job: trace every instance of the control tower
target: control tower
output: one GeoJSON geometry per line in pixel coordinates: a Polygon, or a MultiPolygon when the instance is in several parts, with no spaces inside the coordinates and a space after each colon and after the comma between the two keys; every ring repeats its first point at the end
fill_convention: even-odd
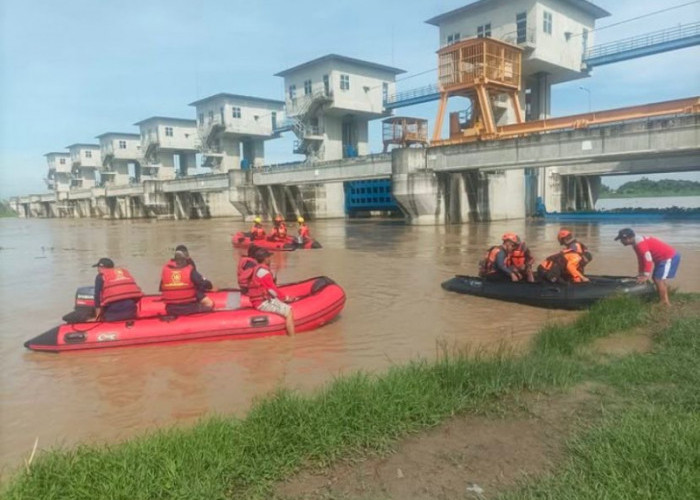
{"type": "MultiPolygon", "coordinates": [[[[434,17],[425,22],[439,28],[439,39],[441,48],[469,38],[491,38],[515,45],[522,49],[521,88],[520,103],[523,108],[523,115],[526,120],[544,119],[550,116],[551,85],[586,77],[588,73],[582,62],[583,54],[593,42],[593,32],[596,20],[610,15],[607,11],[586,0],[479,0],[462,7],[434,17]]],[[[501,125],[514,122],[512,118],[505,116],[497,123],[501,125]]]]}

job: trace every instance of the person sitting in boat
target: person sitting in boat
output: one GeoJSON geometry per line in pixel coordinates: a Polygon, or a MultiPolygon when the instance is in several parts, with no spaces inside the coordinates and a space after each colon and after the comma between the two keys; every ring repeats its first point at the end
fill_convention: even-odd
{"type": "Polygon", "coordinates": [[[266,235],[265,229],[263,228],[261,218],[256,216],[254,219],[254,223],[250,231],[251,236],[251,240],[255,241],[256,240],[261,240],[265,239],[266,235]]]}
{"type": "Polygon", "coordinates": [[[637,282],[642,283],[652,279],[656,286],[660,301],[666,305],[670,305],[666,281],[675,277],[680,261],[680,254],[670,245],[654,237],[636,235],[632,228],[626,228],[619,231],[615,240],[620,242],[625,246],[632,245],[638,260],[638,273],[637,282]]]}
{"type": "Polygon", "coordinates": [[[196,265],[190,255],[188,250],[186,246],[182,244],[179,245],[175,247],[175,251],[180,251],[186,256],[187,260],[188,263],[192,265],[194,269],[196,269],[196,265]]]}
{"type": "Polygon", "coordinates": [[[270,269],[270,258],[272,253],[263,248],[258,248],[254,255],[258,264],[255,268],[250,282],[248,294],[251,303],[254,308],[261,311],[274,313],[283,316],[285,320],[287,333],[290,337],[295,335],[295,331],[293,313],[291,306],[285,302],[291,302],[293,299],[289,297],[282,297],[282,293],[277,287],[274,281],[272,273],[270,269]]]}
{"type": "Polygon", "coordinates": [[[299,244],[303,244],[311,239],[310,235],[310,231],[303,217],[299,216],[297,219],[298,225],[298,230],[297,241],[299,244]]]}
{"type": "Polygon", "coordinates": [[[517,234],[512,233],[508,233],[509,237],[514,238],[516,243],[514,248],[509,252],[506,261],[506,266],[516,270],[521,279],[524,278],[529,282],[534,282],[534,277],[532,269],[534,258],[531,253],[525,242],[521,240],[517,234]]]}
{"type": "Polygon", "coordinates": [[[591,253],[586,246],[575,239],[571,231],[563,228],[558,233],[557,238],[560,244],[566,249],[576,253],[582,257],[581,268],[582,270],[586,265],[592,261],[593,257],[591,253]]]}
{"type": "Polygon", "coordinates": [[[509,255],[518,244],[519,239],[517,235],[513,233],[507,233],[502,236],[502,244],[498,246],[494,246],[489,249],[484,259],[479,262],[479,276],[489,280],[497,281],[508,280],[516,282],[522,280],[523,277],[516,268],[509,264],[509,255]]]}
{"type": "Polygon", "coordinates": [[[94,290],[95,320],[112,321],[120,321],[134,319],[137,315],[137,305],[143,293],[127,269],[115,267],[114,262],[108,258],[102,258],[92,267],[97,267],[98,274],[95,279],[94,290]]]}
{"type": "Polygon", "coordinates": [[[590,281],[583,273],[583,257],[576,252],[569,249],[563,249],[563,250],[546,258],[538,267],[538,277],[540,281],[545,281],[553,283],[561,282],[570,283],[581,283],[590,281]]]}
{"type": "Polygon", "coordinates": [[[274,225],[270,235],[269,240],[274,241],[286,241],[287,237],[287,228],[285,223],[281,215],[277,215],[274,220],[274,225]]]}
{"type": "Polygon", "coordinates": [[[166,305],[166,312],[171,315],[184,315],[207,311],[213,309],[213,301],[206,295],[206,291],[212,288],[212,283],[201,275],[188,260],[187,256],[181,251],[176,251],[173,258],[162,268],[160,287],[162,298],[166,305]]]}
{"type": "Polygon", "coordinates": [[[250,282],[254,270],[257,266],[257,262],[254,256],[258,248],[256,245],[252,244],[248,247],[247,255],[242,256],[239,260],[237,270],[237,279],[240,290],[242,294],[247,295],[250,282]]]}

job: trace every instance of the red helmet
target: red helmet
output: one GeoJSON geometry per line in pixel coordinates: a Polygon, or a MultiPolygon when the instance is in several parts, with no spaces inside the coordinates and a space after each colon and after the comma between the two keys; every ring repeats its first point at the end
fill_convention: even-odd
{"type": "Polygon", "coordinates": [[[564,229],[560,229],[557,236],[558,240],[561,241],[566,239],[572,236],[572,234],[570,230],[564,229]]]}
{"type": "Polygon", "coordinates": [[[275,222],[283,222],[284,219],[283,219],[281,215],[278,214],[274,219],[275,222]]]}
{"type": "Polygon", "coordinates": [[[507,233],[503,234],[502,239],[503,242],[510,241],[517,244],[520,243],[520,239],[518,235],[515,233],[508,232],[510,233],[507,233]]]}

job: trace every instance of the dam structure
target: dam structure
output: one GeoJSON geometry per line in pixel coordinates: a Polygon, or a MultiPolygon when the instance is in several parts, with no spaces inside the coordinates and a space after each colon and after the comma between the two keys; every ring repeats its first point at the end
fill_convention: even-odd
{"type": "Polygon", "coordinates": [[[426,23],[438,27],[437,80],[432,86],[397,92],[396,79],[404,70],[336,54],[325,55],[276,73],[284,80],[284,101],[222,92],[191,103],[196,119],[155,116],[135,123],[140,133],[110,132],[98,136],[100,144],[72,144],[66,152],[46,153],[49,193],[11,198],[11,205],[22,217],[185,218],[264,216],[331,218],[390,211],[400,212],[411,224],[441,224],[521,218],[535,214],[538,198],[549,211],[591,210],[595,205],[602,176],[700,170],[700,98],[694,97],[562,117],[551,117],[551,86],[587,77],[596,66],[700,44],[700,22],[595,47],[595,22],[610,14],[587,0],[480,0],[429,19],[426,23]],[[289,133],[294,135],[293,153],[304,155],[303,161],[275,164],[265,163],[265,142],[289,133]],[[397,109],[436,100],[436,116],[429,135],[427,119],[392,115],[397,109]],[[383,153],[370,154],[369,121],[382,119],[383,153]],[[448,114],[448,102],[465,106],[448,114]],[[195,166],[210,172],[193,175],[195,166]]]}

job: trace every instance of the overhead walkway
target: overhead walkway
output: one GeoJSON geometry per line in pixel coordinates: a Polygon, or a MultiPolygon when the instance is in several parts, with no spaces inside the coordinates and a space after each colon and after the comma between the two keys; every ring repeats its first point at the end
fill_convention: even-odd
{"type": "Polygon", "coordinates": [[[588,69],[599,66],[651,55],[692,46],[700,45],[700,22],[695,22],[628,38],[596,46],[589,50],[584,56],[583,61],[588,69]]]}

